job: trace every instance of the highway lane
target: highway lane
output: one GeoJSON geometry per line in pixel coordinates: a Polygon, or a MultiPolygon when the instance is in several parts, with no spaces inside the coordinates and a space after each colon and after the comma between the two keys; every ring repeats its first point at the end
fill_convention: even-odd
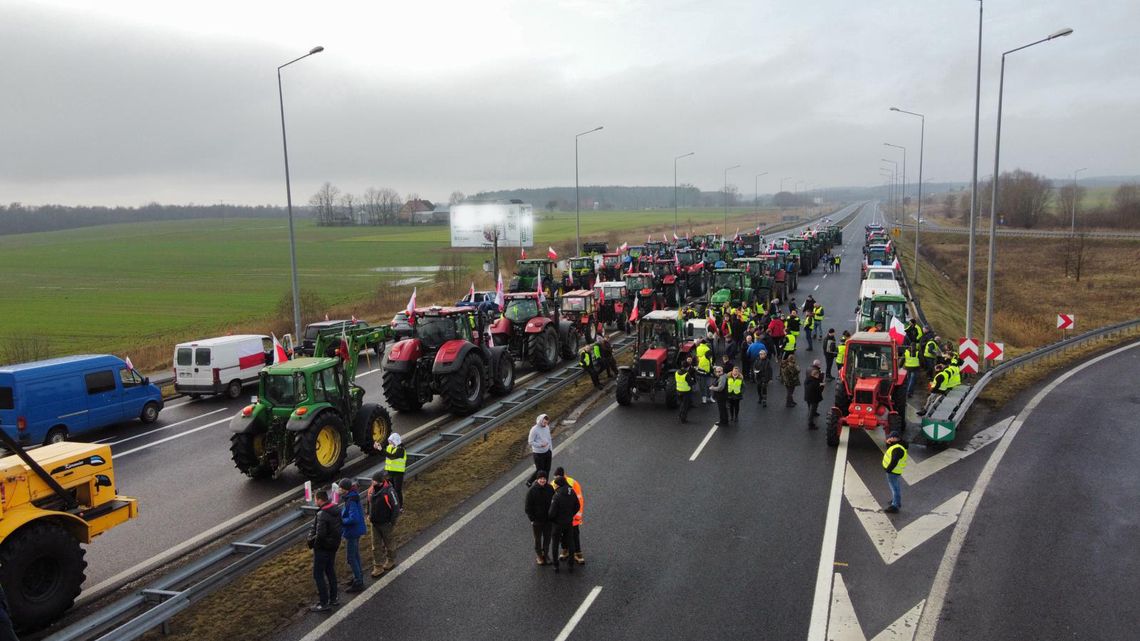
{"type": "Polygon", "coordinates": [[[1091,365],[1053,389],[1029,415],[994,474],[966,536],[937,630],[937,639],[989,638],[994,639],[1136,639],[1136,625],[1140,618],[1140,560],[1135,547],[1140,538],[1140,478],[1135,469],[1140,456],[1140,435],[1136,421],[1140,400],[1134,384],[1140,371],[1140,350],[1133,347],[1091,365]]]}
{"type": "MultiPolygon", "coordinates": [[[[420,535],[401,550],[401,574],[378,583],[328,621],[315,614],[277,638],[340,641],[395,638],[525,639],[554,638],[593,595],[569,637],[582,639],[803,638],[807,632],[835,450],[826,446],[823,431],[807,431],[805,404],[790,410],[777,401],[760,409],[753,388],[746,388],[741,424],[708,432],[716,416],[715,405],[698,405],[686,426],[679,423],[675,412],[644,399],[627,408],[604,403],[595,422],[584,417],[555,443],[574,442],[556,452],[554,461],[583,483],[587,506],[582,535],[588,565],[560,575],[534,565],[529,528],[522,513],[526,461],[499,483],[461,505],[449,518],[420,535]]],[[[851,328],[862,237],[858,233],[871,216],[870,209],[845,231],[847,271],[824,278],[820,270],[802,279],[797,299],[802,301],[809,292],[830,312],[824,327],[851,328]]],[[[822,350],[799,352],[801,363],[822,350]]],[[[772,384],[773,400],[782,397],[782,387],[772,384]]],[[[830,402],[834,390],[828,385],[825,397],[830,402]]]]}

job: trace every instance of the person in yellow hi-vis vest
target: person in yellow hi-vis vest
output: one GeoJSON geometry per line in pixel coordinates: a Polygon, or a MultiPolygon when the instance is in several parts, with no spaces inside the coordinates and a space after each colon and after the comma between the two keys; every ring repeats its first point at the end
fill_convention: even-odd
{"type": "Polygon", "coordinates": [[[907,450],[898,433],[893,431],[886,439],[887,447],[883,455],[882,464],[886,474],[891,493],[891,503],[883,511],[889,513],[897,513],[901,508],[901,497],[900,478],[906,466],[908,458],[907,450]]]}
{"type": "Polygon", "coordinates": [[[727,378],[727,396],[729,421],[733,423],[738,423],[740,404],[743,394],[743,387],[744,379],[741,370],[739,366],[735,366],[727,378]]]}
{"type": "Polygon", "coordinates": [[[679,403],[679,418],[681,423],[687,423],[687,416],[693,405],[693,388],[699,375],[694,367],[692,359],[688,357],[683,364],[674,374],[675,388],[679,403]]]}
{"type": "Polygon", "coordinates": [[[407,452],[403,446],[400,434],[394,432],[389,436],[388,443],[385,449],[385,469],[396,493],[401,512],[405,506],[402,488],[407,462],[407,452]]]}

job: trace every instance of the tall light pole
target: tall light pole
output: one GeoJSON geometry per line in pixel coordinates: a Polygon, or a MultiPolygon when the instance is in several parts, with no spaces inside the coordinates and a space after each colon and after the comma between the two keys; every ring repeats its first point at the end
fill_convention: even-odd
{"type": "Polygon", "coordinates": [[[1071,234],[1075,239],[1075,222],[1076,206],[1078,198],[1078,174],[1088,169],[1086,168],[1082,168],[1074,171],[1073,178],[1073,190],[1072,213],[1072,225],[1071,234]]]}
{"type": "Polygon", "coordinates": [[[903,110],[892,106],[889,110],[918,117],[921,119],[920,138],[920,157],[918,195],[918,200],[915,231],[915,266],[912,280],[913,284],[917,284],[919,277],[919,237],[922,220],[923,190],[924,133],[925,125],[925,118],[924,114],[903,110]]]}
{"type": "Polygon", "coordinates": [[[884,143],[884,146],[886,146],[902,150],[903,158],[901,172],[901,192],[900,203],[903,208],[904,218],[905,220],[905,209],[906,187],[906,168],[907,164],[906,157],[907,156],[906,147],[889,143],[884,143]]]}
{"type": "Polygon", "coordinates": [[[728,201],[728,193],[727,189],[728,185],[727,180],[729,171],[740,167],[742,165],[738,164],[727,168],[724,171],[724,228],[722,234],[722,240],[727,234],[728,201]]]}
{"type": "Polygon", "coordinates": [[[891,202],[890,206],[893,211],[895,222],[898,223],[898,211],[896,206],[893,201],[897,200],[897,186],[899,171],[898,166],[898,162],[890,159],[881,158],[881,162],[887,162],[892,164],[892,173],[893,175],[891,188],[892,190],[892,194],[890,198],[891,202]]]}
{"type": "Polygon", "coordinates": [[[308,53],[292,60],[277,67],[277,74],[279,93],[279,102],[281,119],[285,174],[286,182],[290,248],[292,297],[293,301],[294,340],[301,340],[301,311],[294,225],[294,219],[291,198],[291,187],[288,157],[281,73],[281,69],[307,57],[323,51],[323,46],[315,46],[308,53]]]}
{"type": "Polygon", "coordinates": [[[693,156],[696,152],[689,152],[674,158],[674,193],[675,217],[673,231],[675,237],[677,234],[678,212],[678,198],[677,175],[677,161],[687,157],[693,156]]]}
{"type": "Polygon", "coordinates": [[[575,256],[581,255],[580,224],[580,208],[579,185],[579,145],[578,141],[580,137],[603,129],[602,125],[588,131],[576,134],[575,139],[575,182],[576,216],[576,249],[575,256]]]}
{"type": "Polygon", "coordinates": [[[784,190],[784,181],[788,180],[792,180],[794,177],[782,177],[780,183],[780,191],[783,192],[784,190]]]}
{"type": "Polygon", "coordinates": [[[964,337],[969,338],[973,337],[974,275],[975,269],[976,241],[976,230],[978,214],[978,168],[979,146],[980,110],[980,87],[982,52],[983,18],[983,0],[979,0],[976,82],[974,137],[971,202],[970,211],[968,253],[967,282],[965,321],[965,332],[964,337]]]}
{"type": "Polygon", "coordinates": [[[760,224],[758,202],[758,178],[764,176],[768,174],[768,172],[764,172],[754,175],[754,208],[756,212],[757,216],[757,228],[759,228],[760,224]]]}
{"type": "Polygon", "coordinates": [[[1007,55],[1035,45],[1050,41],[1056,38],[1067,36],[1074,31],[1070,28],[1065,28],[1054,33],[1047,37],[1007,51],[1002,54],[1001,70],[999,78],[999,89],[995,144],[994,168],[991,186],[990,232],[989,245],[987,279],[986,314],[984,330],[984,342],[991,342],[992,330],[994,278],[995,268],[997,206],[998,198],[1001,124],[1003,100],[1005,60],[1007,55]]]}

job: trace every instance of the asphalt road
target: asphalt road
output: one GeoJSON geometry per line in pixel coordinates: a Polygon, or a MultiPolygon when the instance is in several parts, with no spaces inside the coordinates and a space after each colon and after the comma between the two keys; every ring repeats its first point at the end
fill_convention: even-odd
{"type": "Polygon", "coordinates": [[[1140,478],[1135,461],[1140,460],[1140,434],[1136,420],[1140,404],[1135,382],[1140,371],[1140,349],[1129,349],[1092,365],[1060,384],[1033,410],[1010,445],[980,504],[949,587],[936,639],[1135,639],[1140,618],[1140,558],[1136,546],[1140,539],[1140,478]]]}
{"type": "MultiPolygon", "coordinates": [[[[581,538],[588,563],[570,575],[535,566],[529,529],[522,509],[525,490],[521,480],[531,467],[526,463],[400,550],[399,576],[382,580],[326,621],[327,615],[310,615],[279,639],[318,638],[334,641],[385,639],[551,639],[577,617],[572,639],[803,638],[807,633],[835,450],[826,446],[823,431],[807,431],[806,407],[798,390],[799,408],[783,408],[781,386],[772,383],[769,408],[759,408],[754,388],[747,387],[739,424],[709,432],[716,415],[715,405],[698,405],[684,426],[673,412],[644,398],[627,407],[616,406],[610,398],[555,439],[557,444],[572,440],[553,460],[583,484],[587,504],[581,538]],[[580,617],[575,615],[593,593],[589,606],[580,617]]],[[[851,328],[858,283],[862,225],[870,220],[869,212],[847,228],[845,252],[847,271],[825,277],[822,269],[802,279],[796,300],[803,301],[809,293],[829,311],[824,327],[851,328]]]]}

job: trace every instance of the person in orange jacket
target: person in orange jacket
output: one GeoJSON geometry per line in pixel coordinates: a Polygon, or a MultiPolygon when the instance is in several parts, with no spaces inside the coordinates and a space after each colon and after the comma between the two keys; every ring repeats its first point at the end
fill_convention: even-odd
{"type": "MultiPolygon", "coordinates": [[[[564,468],[558,467],[555,471],[555,480],[553,484],[556,490],[559,484],[558,478],[564,478],[578,499],[579,508],[572,521],[571,538],[574,560],[578,565],[585,565],[585,560],[581,550],[580,537],[580,527],[582,523],[585,503],[581,484],[573,478],[565,474],[564,468]]],[[[564,550],[560,556],[560,560],[568,560],[569,551],[564,550]]]]}

